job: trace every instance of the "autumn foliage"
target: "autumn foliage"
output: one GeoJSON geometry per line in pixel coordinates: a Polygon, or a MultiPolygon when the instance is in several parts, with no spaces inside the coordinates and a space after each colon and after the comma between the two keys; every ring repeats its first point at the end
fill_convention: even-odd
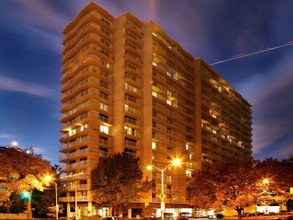
{"type": "Polygon", "coordinates": [[[13,147],[2,148],[0,152],[0,184],[1,188],[0,193],[0,206],[4,206],[8,211],[15,200],[19,199],[19,196],[17,196],[23,192],[32,192],[32,190],[38,190],[43,191],[44,187],[43,179],[45,174],[51,172],[51,168],[49,162],[42,159],[40,155],[34,153],[32,148],[25,150],[19,148],[13,147]]]}
{"type": "Polygon", "coordinates": [[[226,207],[232,208],[236,210],[240,217],[245,208],[252,205],[261,204],[265,202],[270,203],[275,203],[284,204],[290,197],[289,189],[293,186],[293,166],[292,159],[290,160],[279,161],[275,159],[267,159],[263,161],[252,160],[246,161],[232,161],[202,164],[202,170],[196,172],[193,177],[188,188],[190,203],[195,207],[208,209],[209,208],[213,208],[216,210],[220,210],[226,207]],[[263,182],[265,178],[267,181],[263,182]]]}

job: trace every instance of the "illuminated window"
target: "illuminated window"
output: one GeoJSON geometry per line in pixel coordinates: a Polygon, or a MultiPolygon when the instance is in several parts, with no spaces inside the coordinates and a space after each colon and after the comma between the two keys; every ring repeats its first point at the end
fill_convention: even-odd
{"type": "Polygon", "coordinates": [[[124,107],[125,111],[126,111],[134,113],[136,113],[137,109],[133,107],[126,104],[125,105],[124,107]]]}
{"type": "Polygon", "coordinates": [[[109,106],[103,103],[99,103],[99,108],[105,111],[108,111],[109,110],[109,106]]]}
{"type": "Polygon", "coordinates": [[[168,105],[172,105],[172,101],[167,99],[167,103],[168,105]]]}
{"type": "Polygon", "coordinates": [[[131,90],[132,91],[136,93],[138,92],[138,89],[135,87],[127,83],[125,83],[125,89],[131,90]]]}
{"type": "Polygon", "coordinates": [[[192,154],[189,154],[189,159],[192,160],[193,156],[192,154]]]}
{"type": "Polygon", "coordinates": [[[187,177],[191,177],[192,176],[192,172],[190,170],[186,170],[186,175],[187,177]]]}
{"type": "Polygon", "coordinates": [[[102,125],[100,125],[100,131],[104,133],[109,134],[109,127],[102,125]]]}
{"type": "Polygon", "coordinates": [[[187,143],[185,146],[186,150],[189,150],[189,145],[187,143]]]}
{"type": "Polygon", "coordinates": [[[69,136],[75,135],[76,133],[76,129],[73,129],[69,131],[69,136]]]}
{"type": "Polygon", "coordinates": [[[153,96],[157,97],[157,93],[153,91],[152,92],[152,96],[153,96]]]}
{"type": "Polygon", "coordinates": [[[153,66],[157,66],[157,63],[153,61],[152,65],[153,63],[153,66]]]}
{"type": "Polygon", "coordinates": [[[136,130],[135,129],[128,126],[124,126],[124,133],[132,135],[135,135],[136,137],[136,130]]]}
{"type": "Polygon", "coordinates": [[[85,125],[81,125],[80,130],[81,131],[85,130],[88,126],[88,124],[83,124],[85,125]]]}
{"type": "Polygon", "coordinates": [[[155,150],[156,148],[156,142],[152,142],[152,149],[155,150]]]}

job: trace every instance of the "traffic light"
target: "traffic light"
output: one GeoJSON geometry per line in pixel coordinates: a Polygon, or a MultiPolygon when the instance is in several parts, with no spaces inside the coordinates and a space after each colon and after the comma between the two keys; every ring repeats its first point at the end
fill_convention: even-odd
{"type": "Polygon", "coordinates": [[[26,200],[28,200],[30,197],[30,193],[26,191],[24,192],[22,192],[21,195],[21,199],[26,200]]]}

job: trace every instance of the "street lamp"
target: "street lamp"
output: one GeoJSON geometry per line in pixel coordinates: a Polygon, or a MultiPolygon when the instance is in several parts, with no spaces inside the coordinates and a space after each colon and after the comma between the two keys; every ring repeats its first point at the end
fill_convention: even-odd
{"type": "Polygon", "coordinates": [[[56,207],[56,220],[58,220],[58,209],[59,211],[58,202],[58,195],[57,188],[57,184],[53,179],[52,181],[52,177],[50,175],[46,175],[48,176],[45,176],[45,181],[52,182],[50,181],[54,182],[55,188],[55,197],[56,201],[55,199],[56,207]]]}
{"type": "Polygon", "coordinates": [[[32,215],[31,200],[31,192],[25,191],[21,193],[21,198],[27,201],[26,203],[27,213],[27,219],[32,219],[32,215]]]}
{"type": "Polygon", "coordinates": [[[165,168],[161,169],[153,165],[151,165],[147,166],[148,171],[149,170],[153,170],[151,169],[154,168],[160,171],[161,173],[161,195],[160,193],[161,205],[160,207],[161,211],[161,216],[162,220],[164,219],[165,204],[164,199],[165,199],[164,190],[164,171],[168,168],[174,166],[179,166],[181,163],[182,162],[178,159],[174,159],[171,163],[166,166],[165,168]]]}

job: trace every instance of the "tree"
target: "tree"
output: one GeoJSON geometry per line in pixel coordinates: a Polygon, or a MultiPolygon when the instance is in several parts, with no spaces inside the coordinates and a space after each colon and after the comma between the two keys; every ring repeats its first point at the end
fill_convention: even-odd
{"type": "Polygon", "coordinates": [[[243,162],[237,161],[229,161],[227,162],[219,162],[212,164],[204,164],[202,170],[195,173],[188,188],[189,193],[191,198],[191,202],[195,207],[220,209],[223,207],[227,207],[235,209],[240,217],[244,208],[254,204],[255,198],[253,192],[256,183],[253,171],[254,161],[248,161],[243,162]]]}
{"type": "Polygon", "coordinates": [[[292,157],[287,160],[281,160],[281,161],[272,158],[268,158],[262,161],[257,161],[255,168],[258,177],[258,181],[257,204],[268,205],[275,203],[280,204],[284,204],[286,205],[289,199],[292,198],[292,194],[290,194],[290,189],[293,185],[293,166],[292,157]]]}
{"type": "Polygon", "coordinates": [[[202,170],[195,173],[190,183],[188,190],[190,197],[191,204],[196,207],[205,208],[212,208],[219,209],[223,207],[227,207],[235,209],[240,217],[245,208],[251,205],[258,204],[268,205],[273,203],[286,204],[292,195],[291,196],[289,190],[293,183],[293,166],[292,159],[280,161],[270,158],[263,161],[255,160],[241,162],[239,161],[233,161],[221,162],[210,164],[204,164],[202,170]]]}
{"type": "Polygon", "coordinates": [[[126,153],[117,153],[110,156],[110,157],[99,162],[98,166],[92,171],[91,178],[91,188],[93,196],[94,201],[102,207],[110,207],[112,210],[112,214],[116,216],[122,213],[122,212],[129,204],[129,202],[135,200],[139,198],[142,192],[147,192],[151,186],[151,182],[147,180],[143,181],[143,174],[140,168],[140,162],[139,158],[126,153]]]}
{"type": "MultiPolygon", "coordinates": [[[[49,175],[44,178],[48,181],[46,181],[46,187],[44,191],[40,191],[34,190],[33,195],[34,195],[34,199],[32,203],[33,208],[35,209],[34,214],[35,217],[43,218],[50,217],[56,217],[56,199],[55,182],[57,185],[57,198],[58,198],[67,191],[66,190],[65,188],[61,186],[61,182],[57,180],[60,179],[60,166],[55,164],[52,168],[52,169],[56,174],[49,175]]],[[[59,209],[59,215],[62,214],[63,210],[63,206],[59,204],[58,207],[59,205],[58,211],[59,209]]]]}
{"type": "Polygon", "coordinates": [[[23,149],[15,147],[9,147],[5,148],[1,148],[0,155],[0,164],[1,168],[0,173],[1,181],[0,185],[4,190],[0,190],[0,206],[6,207],[7,211],[13,212],[12,208],[20,206],[16,205],[19,197],[16,195],[20,195],[23,192],[31,192],[28,198],[28,202],[31,202],[31,194],[35,189],[42,191],[44,188],[43,180],[43,176],[47,173],[52,173],[52,170],[48,161],[42,159],[41,155],[35,154],[33,148],[23,149]]]}

